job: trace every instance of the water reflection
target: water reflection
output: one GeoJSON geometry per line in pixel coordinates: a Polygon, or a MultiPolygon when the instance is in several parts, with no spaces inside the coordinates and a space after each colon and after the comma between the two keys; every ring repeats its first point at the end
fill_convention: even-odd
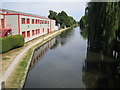
{"type": "Polygon", "coordinates": [[[65,45],[68,40],[69,42],[69,38],[70,40],[73,35],[74,34],[73,29],[69,29],[71,30],[68,30],[64,32],[61,33],[59,39],[60,37],[60,41],[58,41],[62,44],[60,45],[65,45]]]}
{"type": "Polygon", "coordinates": [[[41,58],[47,53],[50,48],[51,50],[56,48],[59,44],[64,45],[67,43],[68,39],[71,39],[69,38],[73,35],[73,31],[71,28],[70,30],[62,32],[62,33],[51,40],[40,46],[41,47],[36,48],[34,53],[32,57],[32,60],[30,65],[30,69],[32,69],[41,58]]]}
{"type": "MultiPolygon", "coordinates": [[[[83,66],[83,73],[84,71],[83,77],[83,81],[85,84],[87,89],[88,88],[120,88],[120,73],[118,71],[118,67],[120,66],[119,63],[120,65],[119,57],[116,58],[116,53],[112,55],[104,55],[103,51],[104,51],[103,49],[99,50],[102,52],[100,52],[96,49],[92,49],[89,47],[89,43],[88,45],[88,48],[86,57],[85,62],[83,66]]],[[[81,37],[82,36],[85,40],[87,37],[87,33],[85,28],[84,30],[80,30],[81,37]]],[[[118,49],[120,47],[114,47],[118,49]]],[[[115,45],[117,45],[116,43],[115,45]]]]}
{"type": "Polygon", "coordinates": [[[86,41],[87,37],[87,33],[86,29],[80,29],[80,33],[84,40],[85,39],[86,41]]]}
{"type": "Polygon", "coordinates": [[[89,47],[87,50],[87,40],[86,40],[81,36],[85,36],[82,34],[82,35],[78,32],[80,32],[79,28],[74,28],[76,29],[69,30],[64,32],[48,42],[41,46],[42,47],[37,48],[35,52],[32,60],[31,67],[32,69],[29,71],[27,79],[25,84],[25,88],[111,88],[120,88],[119,84],[120,80],[118,79],[120,75],[117,70],[117,68],[119,64],[119,59],[104,55],[101,53],[94,52],[89,49],[89,47]],[[40,60],[41,58],[41,62],[40,60]]]}
{"type": "Polygon", "coordinates": [[[84,73],[83,76],[83,80],[86,86],[86,88],[120,88],[120,80],[118,79],[120,74],[117,72],[117,68],[119,64],[119,60],[108,56],[103,55],[99,53],[90,51],[89,49],[87,52],[87,53],[85,61],[83,68],[84,73]]]}
{"type": "MultiPolygon", "coordinates": [[[[46,51],[47,52],[45,55],[41,60],[39,59],[37,63],[29,72],[26,80],[25,87],[26,88],[85,88],[85,86],[82,80],[83,71],[82,70],[83,62],[85,58],[86,54],[86,41],[81,38],[79,38],[80,36],[79,32],[79,28],[74,28],[76,29],[69,30],[62,33],[56,37],[55,38],[54,45],[53,43],[52,48],[46,51]],[[65,35],[62,35],[63,34],[65,35]]],[[[35,57],[36,59],[39,55],[38,53],[42,52],[42,48],[44,47],[41,47],[41,50],[37,49],[40,50],[36,52],[34,57],[35,57]]],[[[49,46],[46,42],[46,47],[49,46]]],[[[33,57],[33,62],[34,60],[34,58],[33,57]]]]}
{"type": "Polygon", "coordinates": [[[30,65],[30,69],[32,69],[37,62],[46,54],[48,50],[53,48],[55,44],[56,40],[56,38],[53,38],[53,39],[49,41],[41,46],[35,49],[35,51],[32,57],[32,60],[30,65]]]}

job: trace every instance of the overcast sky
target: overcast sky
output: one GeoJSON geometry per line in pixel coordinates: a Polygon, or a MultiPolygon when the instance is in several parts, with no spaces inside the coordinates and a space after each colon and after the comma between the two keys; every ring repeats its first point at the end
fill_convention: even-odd
{"type": "Polygon", "coordinates": [[[49,13],[49,10],[51,10],[55,11],[59,13],[59,12],[64,11],[69,15],[73,17],[77,20],[80,20],[81,16],[85,15],[84,14],[84,10],[86,6],[86,3],[90,0],[19,0],[21,1],[17,0],[2,0],[2,8],[13,10],[24,12],[29,13],[36,14],[41,16],[45,16],[47,17],[49,13]]]}

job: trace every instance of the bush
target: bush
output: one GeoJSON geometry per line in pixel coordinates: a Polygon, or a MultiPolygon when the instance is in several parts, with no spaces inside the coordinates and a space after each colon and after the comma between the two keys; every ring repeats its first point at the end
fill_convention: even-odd
{"type": "Polygon", "coordinates": [[[0,48],[0,53],[4,53],[12,49],[20,47],[24,45],[24,37],[21,35],[15,35],[11,36],[0,38],[1,42],[0,40],[1,43],[0,48]]]}

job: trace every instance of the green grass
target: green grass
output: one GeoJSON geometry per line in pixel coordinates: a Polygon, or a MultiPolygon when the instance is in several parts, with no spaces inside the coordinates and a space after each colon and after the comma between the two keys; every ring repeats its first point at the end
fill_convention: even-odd
{"type": "MultiPolygon", "coordinates": [[[[17,71],[17,74],[19,78],[18,78],[20,83],[18,85],[20,85],[22,80],[23,80],[24,74],[25,76],[25,72],[27,65],[27,64],[30,58],[33,51],[34,50],[30,49],[29,50],[23,59],[20,63],[17,69],[18,73],[17,71]]],[[[20,87],[21,86],[19,86],[19,87],[20,87]]]]}
{"type": "Polygon", "coordinates": [[[10,58],[4,57],[2,57],[2,60],[6,60],[10,58]]]}
{"type": "Polygon", "coordinates": [[[20,63],[16,69],[14,73],[14,76],[13,74],[11,78],[13,79],[11,79],[10,79],[9,83],[11,84],[7,86],[8,88],[12,87],[13,88],[20,88],[21,80],[22,82],[24,75],[25,77],[25,73],[27,65],[27,64],[30,58],[33,51],[33,50],[34,49],[30,48],[27,53],[24,57],[23,59],[20,63]],[[14,77],[15,78],[13,78],[13,77],[14,77]]]}

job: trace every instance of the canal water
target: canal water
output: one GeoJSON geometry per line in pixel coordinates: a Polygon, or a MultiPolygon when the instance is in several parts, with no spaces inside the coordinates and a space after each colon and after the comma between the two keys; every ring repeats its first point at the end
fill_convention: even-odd
{"type": "Polygon", "coordinates": [[[89,88],[108,87],[120,87],[119,84],[120,84],[118,79],[116,79],[117,72],[116,74],[116,72],[118,64],[118,60],[116,59],[111,58],[113,57],[104,56],[98,53],[92,52],[87,49],[87,40],[81,35],[81,31],[79,27],[78,27],[63,32],[59,35],[36,49],[32,58],[32,60],[27,78],[25,83],[24,88],[89,88]]]}

